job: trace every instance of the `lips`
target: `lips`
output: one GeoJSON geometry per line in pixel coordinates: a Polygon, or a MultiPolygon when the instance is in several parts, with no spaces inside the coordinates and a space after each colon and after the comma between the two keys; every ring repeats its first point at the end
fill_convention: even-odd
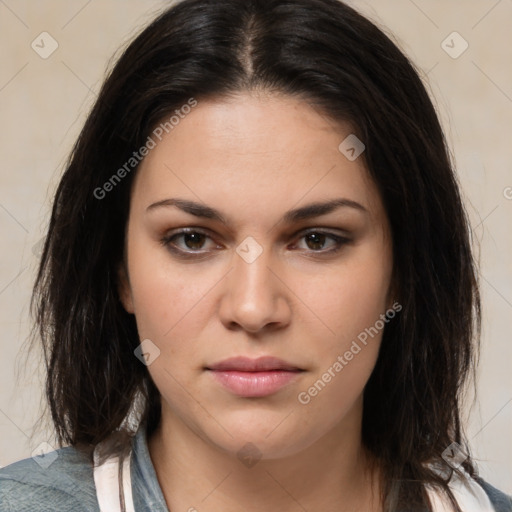
{"type": "Polygon", "coordinates": [[[304,370],[294,365],[280,359],[266,356],[255,359],[244,357],[230,358],[205,368],[213,377],[220,384],[226,389],[239,397],[252,398],[269,396],[275,393],[298,378],[304,370]]]}
{"type": "Polygon", "coordinates": [[[225,360],[205,368],[214,371],[234,371],[253,372],[277,370],[288,371],[300,371],[301,369],[278,358],[266,356],[255,359],[253,359],[246,357],[236,357],[225,360]]]}

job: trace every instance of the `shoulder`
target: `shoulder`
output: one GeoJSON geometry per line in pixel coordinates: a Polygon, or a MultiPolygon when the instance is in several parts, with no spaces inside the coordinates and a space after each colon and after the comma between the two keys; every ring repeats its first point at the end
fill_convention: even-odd
{"type": "Polygon", "coordinates": [[[63,447],[48,453],[43,456],[27,458],[14,463],[0,469],[0,512],[6,512],[99,512],[94,481],[92,464],[85,455],[73,447],[63,447]]]}
{"type": "MultiPolygon", "coordinates": [[[[497,489],[482,478],[476,474],[471,475],[466,472],[463,467],[459,467],[459,471],[448,471],[446,466],[442,464],[434,463],[429,467],[445,479],[449,477],[448,485],[453,497],[457,502],[461,510],[489,512],[512,512],[512,497],[497,489]]],[[[426,490],[430,500],[435,510],[447,510],[452,508],[449,502],[447,494],[437,486],[426,484],[426,490]]]]}
{"type": "Polygon", "coordinates": [[[482,487],[492,504],[496,512],[512,512],[512,496],[509,495],[497,489],[487,482],[481,478],[477,477],[475,479],[478,484],[482,487]]]}

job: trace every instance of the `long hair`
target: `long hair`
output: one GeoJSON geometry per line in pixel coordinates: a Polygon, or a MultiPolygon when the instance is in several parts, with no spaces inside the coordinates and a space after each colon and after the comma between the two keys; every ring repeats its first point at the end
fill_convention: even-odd
{"type": "MultiPolygon", "coordinates": [[[[453,441],[465,446],[461,420],[461,395],[477,359],[480,324],[480,301],[469,237],[469,226],[444,136],[432,103],[416,69],[387,35],[367,19],[339,0],[185,0],[165,10],[128,45],[108,75],[69,158],[55,196],[48,231],[30,304],[43,345],[47,370],[46,395],[59,443],[91,448],[115,432],[128,432],[126,421],[136,403],[140,420],[151,433],[160,421],[160,396],[145,366],[132,354],[140,342],[134,318],[123,309],[117,293],[117,271],[122,260],[131,186],[136,170],[125,166],[159,123],[191,100],[218,99],[246,91],[262,90],[300,98],[334,120],[349,122],[366,147],[362,158],[381,195],[391,227],[394,263],[393,282],[402,311],[385,329],[376,366],[364,390],[363,443],[384,470],[385,482],[383,490],[387,511],[403,505],[410,511],[428,505],[423,485],[432,483],[450,495],[447,483],[452,471],[441,455],[453,441]],[[113,182],[111,177],[124,167],[123,179],[113,182]]],[[[472,475],[476,471],[469,455],[463,466],[472,475]]]]}

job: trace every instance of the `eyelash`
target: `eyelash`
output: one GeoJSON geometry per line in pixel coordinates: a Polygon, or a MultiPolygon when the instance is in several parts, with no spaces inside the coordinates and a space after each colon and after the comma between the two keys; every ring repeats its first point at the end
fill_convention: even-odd
{"type": "MultiPolygon", "coordinates": [[[[162,246],[166,247],[169,251],[178,256],[184,258],[196,258],[207,253],[209,251],[186,251],[182,249],[178,249],[172,241],[173,240],[188,234],[199,234],[211,239],[211,237],[205,232],[200,229],[192,228],[188,228],[172,234],[164,236],[160,241],[162,246]]],[[[311,234],[318,234],[334,240],[335,244],[333,248],[326,250],[311,250],[309,251],[315,255],[333,255],[340,251],[343,247],[351,241],[349,238],[334,234],[330,232],[326,232],[320,229],[311,229],[301,234],[300,239],[302,239],[311,234]]]]}

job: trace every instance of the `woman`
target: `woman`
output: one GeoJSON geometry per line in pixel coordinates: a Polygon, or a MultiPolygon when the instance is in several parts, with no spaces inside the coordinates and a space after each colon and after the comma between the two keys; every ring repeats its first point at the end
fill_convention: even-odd
{"type": "Polygon", "coordinates": [[[397,47],[374,25],[338,0],[185,0],[163,13],[130,44],[109,75],[79,137],[57,191],[33,299],[47,364],[47,397],[60,448],[46,456],[20,461],[0,471],[0,510],[167,511],[312,510],[369,511],[512,510],[512,500],[476,475],[460,422],[460,397],[476,361],[479,325],[479,296],[465,213],[436,113],[417,73],[397,47]]]}

